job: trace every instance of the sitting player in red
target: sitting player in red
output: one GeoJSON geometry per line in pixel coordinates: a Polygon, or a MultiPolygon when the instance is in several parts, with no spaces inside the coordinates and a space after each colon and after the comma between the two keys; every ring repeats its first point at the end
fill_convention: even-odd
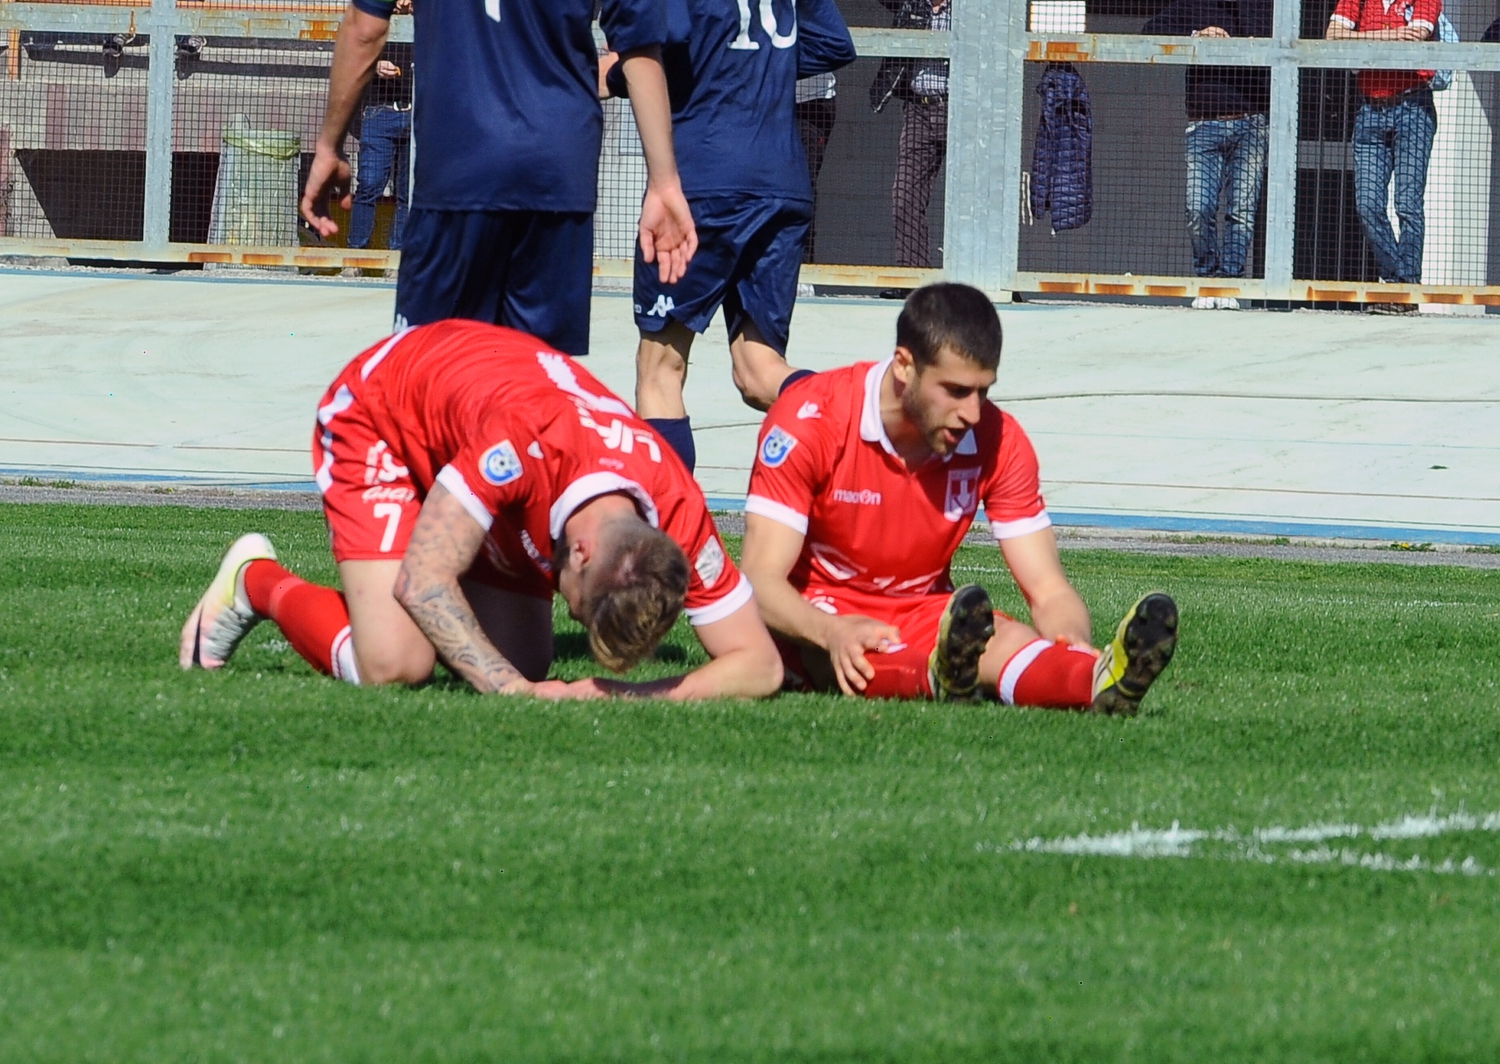
{"type": "Polygon", "coordinates": [[[728,558],[696,483],[677,457],[629,408],[575,362],[527,334],[478,322],[447,321],[401,331],[355,358],[330,387],[318,410],[312,450],[344,592],[308,584],[279,565],[267,539],[254,533],[236,541],[182,632],[180,664],[217,669],[261,618],[274,619],[296,651],[321,671],[355,683],[423,682],[439,658],[480,691],[574,697],[633,692],[680,699],[769,695],[781,685],[781,661],[753,601],[751,586],[728,558]],[[586,630],[599,662],[620,673],[650,653],[684,608],[712,661],[688,675],[638,686],[609,681],[543,682],[553,658],[552,597],[555,589],[586,630]]]}
{"type": "Polygon", "coordinates": [[[862,363],[799,380],[774,403],[763,426],[750,484],[742,562],[767,623],[780,645],[789,683],[875,697],[962,699],[993,692],[1005,703],[1132,714],[1175,650],[1178,613],[1171,597],[1155,592],[1137,601],[1102,654],[1092,648],[1089,611],[1065,575],[1042,496],[1035,453],[1018,423],[985,398],[997,375],[1003,335],[996,311],[983,292],[959,284],[933,284],[911,294],[898,320],[896,353],[881,363],[862,363]],[[976,584],[954,590],[948,567],[981,502],[1011,573],[1030,606],[1033,626],[994,612],[988,594],[976,584]]]}

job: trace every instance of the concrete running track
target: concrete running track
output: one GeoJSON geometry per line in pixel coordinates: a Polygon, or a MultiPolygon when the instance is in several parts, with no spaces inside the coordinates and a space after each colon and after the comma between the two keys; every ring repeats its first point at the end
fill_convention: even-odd
{"type": "MultiPolygon", "coordinates": [[[[1031,303],[1001,307],[1007,346],[994,398],[1025,425],[1038,450],[1049,507],[1059,524],[1202,533],[1244,533],[1500,544],[1500,315],[1379,317],[1327,312],[1195,312],[1185,308],[1031,303]]],[[[394,287],[387,283],[312,279],[0,269],[0,476],[307,489],[311,476],[307,449],[315,403],[341,365],[389,330],[394,287]]],[[[743,498],[759,416],[741,405],[731,385],[723,331],[717,324],[698,342],[686,396],[697,434],[700,482],[709,496],[730,507],[743,498]]],[[[890,352],[898,302],[816,297],[798,302],[789,354],[792,363],[820,369],[890,352]]],[[[600,292],[594,297],[590,369],[628,399],[632,395],[635,334],[628,294],[600,292]]]]}

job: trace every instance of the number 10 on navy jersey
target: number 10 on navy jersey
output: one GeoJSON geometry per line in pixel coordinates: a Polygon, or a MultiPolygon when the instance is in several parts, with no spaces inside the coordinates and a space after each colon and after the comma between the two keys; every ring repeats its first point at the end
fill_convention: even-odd
{"type": "MultiPolygon", "coordinates": [[[[791,26],[788,33],[784,35],[780,33],[773,7],[773,0],[758,0],[760,23],[770,39],[772,46],[779,49],[786,49],[793,46],[797,39],[797,28],[795,8],[793,6],[791,26]]],[[[739,11],[739,33],[728,47],[734,50],[758,50],[762,45],[751,37],[751,0],[737,0],[739,11]]],[[[499,0],[486,0],[496,6],[497,16],[499,0]]]]}

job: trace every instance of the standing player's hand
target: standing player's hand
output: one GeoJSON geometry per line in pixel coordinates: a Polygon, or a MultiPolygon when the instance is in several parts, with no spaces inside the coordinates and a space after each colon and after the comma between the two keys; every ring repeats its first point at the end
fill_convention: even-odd
{"type": "Polygon", "coordinates": [[[338,233],[338,226],[329,215],[329,198],[334,197],[345,211],[352,210],[352,176],[348,160],[319,142],[312,162],[300,207],[300,214],[320,237],[326,239],[338,233]]]}
{"type": "Polygon", "coordinates": [[[643,260],[647,263],[657,262],[661,284],[675,284],[682,278],[698,244],[695,226],[690,209],[679,182],[648,185],[643,203],[638,233],[643,260]]]}
{"type": "Polygon", "coordinates": [[[876,672],[865,656],[867,651],[883,652],[887,648],[901,641],[899,628],[867,617],[830,617],[826,644],[837,682],[844,693],[851,696],[863,691],[876,672]]]}

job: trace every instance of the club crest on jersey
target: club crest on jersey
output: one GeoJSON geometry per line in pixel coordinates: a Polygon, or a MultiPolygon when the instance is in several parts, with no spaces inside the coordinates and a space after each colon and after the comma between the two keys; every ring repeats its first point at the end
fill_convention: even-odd
{"type": "Polygon", "coordinates": [[[517,452],[511,442],[507,439],[490,448],[480,456],[479,465],[481,474],[486,481],[497,486],[502,486],[519,478],[524,471],[517,452]]]}
{"type": "Polygon", "coordinates": [[[763,464],[772,468],[779,467],[787,458],[799,441],[779,426],[773,426],[761,445],[759,457],[763,464]]]}
{"type": "Polygon", "coordinates": [[[981,469],[976,467],[949,470],[944,508],[944,515],[947,520],[955,522],[967,515],[972,515],[976,512],[978,503],[978,486],[981,469]]]}

